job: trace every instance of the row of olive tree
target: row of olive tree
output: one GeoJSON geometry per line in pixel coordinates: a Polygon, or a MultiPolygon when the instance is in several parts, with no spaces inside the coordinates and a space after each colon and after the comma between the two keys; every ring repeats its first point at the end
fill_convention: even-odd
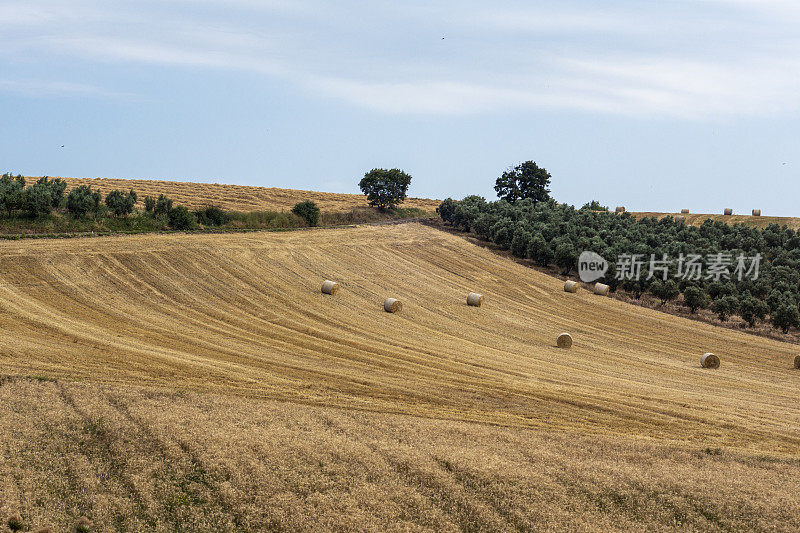
{"type": "Polygon", "coordinates": [[[785,226],[771,224],[763,230],[739,224],[731,225],[708,220],[699,227],[688,226],[670,217],[636,219],[626,214],[620,216],[609,213],[594,201],[580,209],[557,203],[549,197],[549,173],[529,161],[508,171],[498,178],[495,188],[502,199],[491,203],[478,196],[469,196],[460,201],[446,199],[438,209],[441,218],[457,228],[474,233],[519,257],[527,258],[544,267],[557,267],[567,276],[576,268],[579,254],[585,250],[596,252],[609,262],[609,270],[604,281],[614,290],[626,291],[636,298],[647,292],[653,294],[662,304],[683,296],[683,304],[693,313],[708,306],[723,321],[737,314],[751,327],[764,320],[786,333],[791,327],[800,327],[800,233],[785,226]],[[651,258],[700,256],[702,272],[706,272],[719,252],[733,258],[763,256],[758,277],[726,275],[696,278],[679,271],[680,265],[677,261],[657,269],[651,258]],[[620,258],[636,255],[644,259],[638,276],[616,276],[623,271],[620,258]]]}

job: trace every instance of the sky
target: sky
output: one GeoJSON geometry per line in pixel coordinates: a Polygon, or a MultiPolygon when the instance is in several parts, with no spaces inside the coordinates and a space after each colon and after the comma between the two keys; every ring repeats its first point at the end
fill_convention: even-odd
{"type": "Polygon", "coordinates": [[[762,0],[496,2],[263,0],[0,1],[0,170],[29,175],[136,178],[226,183],[358,193],[358,180],[372,168],[402,168],[414,177],[408,195],[443,199],[478,194],[494,200],[494,181],[506,168],[531,159],[552,173],[552,196],[577,207],[590,200],[635,211],[721,212],[727,206],[742,214],[759,207],[765,215],[800,216],[800,1],[762,0]]]}

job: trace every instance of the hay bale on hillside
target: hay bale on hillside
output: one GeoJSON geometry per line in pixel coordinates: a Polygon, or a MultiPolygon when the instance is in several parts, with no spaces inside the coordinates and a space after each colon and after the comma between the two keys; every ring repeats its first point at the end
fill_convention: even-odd
{"type": "Polygon", "coordinates": [[[604,296],[608,296],[610,293],[610,286],[605,284],[599,283],[599,282],[594,285],[594,289],[593,290],[595,294],[604,296]]]}
{"type": "Polygon", "coordinates": [[[720,365],[720,361],[719,357],[712,353],[705,353],[701,358],[701,367],[706,368],[717,369],[720,365]]]}
{"type": "Polygon", "coordinates": [[[470,306],[480,307],[483,304],[484,296],[474,292],[470,292],[467,297],[467,305],[470,306]]]}
{"type": "Polygon", "coordinates": [[[683,209],[681,209],[681,214],[689,214],[690,212],[690,210],[685,208],[683,209]]]}
{"type": "Polygon", "coordinates": [[[336,282],[328,280],[325,280],[322,285],[321,290],[322,294],[334,295],[339,289],[339,284],[336,282]]]}
{"type": "Polygon", "coordinates": [[[623,206],[617,206],[615,212],[615,213],[619,214],[620,213],[624,213],[626,210],[627,209],[623,206]]]}
{"type": "Polygon", "coordinates": [[[753,209],[752,212],[752,216],[756,216],[757,217],[761,216],[761,210],[759,209],[753,209]]]}
{"type": "Polygon", "coordinates": [[[794,366],[796,369],[800,369],[800,355],[799,355],[795,357],[794,362],[794,366]]]}
{"type": "Polygon", "coordinates": [[[564,291],[570,293],[576,293],[578,289],[578,285],[577,281],[567,280],[564,285],[564,291]]]}
{"type": "Polygon", "coordinates": [[[572,345],[573,340],[569,333],[562,333],[557,336],[556,343],[557,347],[560,348],[569,349],[572,345]]]}
{"type": "Polygon", "coordinates": [[[384,311],[391,313],[396,313],[402,311],[402,303],[398,300],[394,298],[387,298],[384,303],[384,311]]]}
{"type": "Polygon", "coordinates": [[[730,208],[725,208],[724,211],[724,215],[729,216],[733,214],[733,210],[730,208]]]}

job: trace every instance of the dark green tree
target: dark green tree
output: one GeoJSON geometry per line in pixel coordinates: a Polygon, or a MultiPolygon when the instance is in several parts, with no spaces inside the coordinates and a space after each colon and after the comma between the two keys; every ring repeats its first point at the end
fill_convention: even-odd
{"type": "Polygon", "coordinates": [[[320,216],[320,210],[314,202],[310,200],[306,200],[298,203],[292,208],[292,213],[293,213],[301,218],[310,226],[317,226],[320,216]]]}
{"type": "Polygon", "coordinates": [[[796,304],[788,299],[784,299],[772,314],[772,324],[776,329],[780,329],[785,335],[791,327],[800,327],[800,313],[796,304]]]}
{"type": "Polygon", "coordinates": [[[551,175],[545,169],[540,167],[533,161],[527,161],[505,171],[496,181],[495,188],[498,197],[512,203],[522,199],[530,199],[534,204],[548,200],[550,191],[549,187],[551,175]]]}
{"type": "Polygon", "coordinates": [[[695,286],[689,286],[684,291],[684,305],[689,308],[691,313],[694,314],[699,309],[705,308],[708,304],[708,295],[701,287],[695,286]]]}
{"type": "Polygon", "coordinates": [[[230,221],[230,215],[220,208],[215,206],[208,206],[196,212],[195,214],[199,223],[205,226],[222,226],[230,221]]]}
{"type": "Polygon", "coordinates": [[[195,229],[197,222],[196,216],[183,205],[179,205],[169,210],[168,221],[170,226],[175,229],[182,230],[195,229]]]}
{"type": "Polygon", "coordinates": [[[649,290],[654,296],[660,300],[660,305],[664,306],[667,302],[676,299],[680,293],[678,285],[674,280],[670,279],[665,281],[661,280],[657,280],[651,283],[649,290]]]}
{"type": "Polygon", "coordinates": [[[712,302],[711,309],[718,317],[722,322],[726,321],[731,315],[736,313],[738,309],[739,299],[732,295],[726,295],[718,298],[712,302]]]}
{"type": "Polygon", "coordinates": [[[11,216],[14,210],[24,209],[25,195],[24,191],[25,185],[25,179],[22,175],[13,176],[7,173],[0,176],[0,208],[6,211],[7,216],[11,216]]]}
{"type": "Polygon", "coordinates": [[[149,213],[153,213],[155,209],[157,203],[156,199],[150,196],[146,196],[144,199],[145,209],[145,211],[149,213]]]}
{"type": "Polygon", "coordinates": [[[100,205],[101,197],[99,191],[94,191],[87,185],[82,185],[71,190],[67,197],[66,204],[67,209],[70,214],[77,218],[85,217],[88,213],[96,213],[100,205]]]}
{"type": "Polygon", "coordinates": [[[37,217],[49,214],[53,206],[52,195],[50,186],[46,183],[40,181],[24,189],[24,208],[30,217],[37,217]]]}
{"type": "Polygon", "coordinates": [[[129,214],[133,211],[137,198],[135,191],[131,190],[127,193],[119,190],[113,190],[105,197],[105,205],[117,216],[123,216],[129,214]]]}
{"type": "Polygon", "coordinates": [[[391,209],[402,203],[406,197],[407,190],[411,182],[412,177],[398,168],[389,170],[376,168],[365,174],[359,183],[360,189],[366,196],[371,206],[375,206],[382,210],[391,209]]]}
{"type": "Polygon", "coordinates": [[[49,189],[51,197],[51,203],[52,207],[56,208],[60,206],[64,199],[67,183],[60,178],[51,179],[46,176],[40,179],[35,183],[44,185],[49,189]]]}
{"type": "Polygon", "coordinates": [[[153,210],[153,214],[157,216],[162,215],[167,216],[172,210],[173,200],[161,193],[155,203],[153,210]]]}
{"type": "Polygon", "coordinates": [[[740,298],[739,303],[739,314],[742,318],[751,328],[755,326],[757,320],[764,320],[769,312],[769,307],[764,301],[754,297],[748,292],[744,292],[740,298]]]}

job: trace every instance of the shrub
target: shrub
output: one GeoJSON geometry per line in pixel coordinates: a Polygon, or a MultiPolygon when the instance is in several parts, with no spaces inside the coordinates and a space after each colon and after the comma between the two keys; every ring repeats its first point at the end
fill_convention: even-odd
{"type": "Polygon", "coordinates": [[[25,179],[21,175],[13,176],[7,173],[0,176],[0,208],[6,211],[7,216],[11,216],[13,211],[24,207],[25,200],[24,195],[25,179]]]}
{"type": "Polygon", "coordinates": [[[221,226],[227,224],[231,218],[225,211],[218,207],[214,206],[208,206],[195,212],[196,218],[199,223],[205,226],[221,226]]]}
{"type": "Polygon", "coordinates": [[[360,190],[366,195],[370,205],[375,206],[382,210],[390,209],[401,203],[405,200],[407,191],[411,181],[411,176],[399,169],[393,169],[389,170],[376,168],[365,174],[359,183],[360,190]]]}
{"type": "Polygon", "coordinates": [[[154,213],[155,208],[157,203],[156,199],[150,196],[146,196],[144,199],[145,209],[146,212],[150,213],[154,213]]]}
{"type": "Polygon", "coordinates": [[[169,224],[172,228],[180,230],[186,230],[195,228],[197,223],[196,216],[181,204],[170,210],[168,214],[168,218],[169,224]]]}
{"type": "Polygon", "coordinates": [[[666,281],[657,280],[652,283],[649,290],[655,297],[659,299],[662,306],[666,304],[667,302],[675,299],[680,293],[678,285],[674,280],[670,279],[666,281]]]}
{"type": "Polygon", "coordinates": [[[172,209],[173,204],[173,200],[169,198],[163,194],[160,194],[154,205],[153,214],[157,216],[160,215],[169,215],[172,209]]]}
{"type": "Polygon", "coordinates": [[[90,186],[86,185],[82,185],[70,191],[67,197],[66,205],[68,212],[77,218],[83,217],[92,212],[96,212],[100,206],[101,196],[99,192],[91,190],[90,186]]]}
{"type": "Polygon", "coordinates": [[[117,216],[121,216],[129,214],[133,211],[137,198],[135,191],[131,190],[127,193],[125,193],[119,190],[112,190],[106,197],[105,202],[106,206],[117,216]]]}
{"type": "Polygon", "coordinates": [[[49,189],[52,201],[51,204],[53,208],[59,207],[63,201],[67,184],[65,181],[60,178],[51,179],[47,177],[38,179],[37,184],[41,184],[45,186],[49,189]]]}
{"type": "Polygon", "coordinates": [[[320,210],[314,202],[309,200],[304,201],[296,204],[292,209],[292,213],[293,213],[301,218],[310,226],[317,226],[320,216],[320,210]]]}
{"type": "Polygon", "coordinates": [[[52,195],[50,186],[46,183],[40,181],[24,190],[24,208],[31,217],[36,217],[49,214],[52,209],[52,195]]]}
{"type": "Polygon", "coordinates": [[[735,296],[727,295],[714,300],[711,307],[712,311],[717,314],[719,319],[723,322],[727,320],[730,315],[735,313],[738,309],[739,300],[735,296]]]}
{"type": "Polygon", "coordinates": [[[693,314],[699,309],[707,307],[708,296],[702,288],[695,286],[689,286],[684,291],[684,305],[689,307],[691,313],[693,314]]]}

